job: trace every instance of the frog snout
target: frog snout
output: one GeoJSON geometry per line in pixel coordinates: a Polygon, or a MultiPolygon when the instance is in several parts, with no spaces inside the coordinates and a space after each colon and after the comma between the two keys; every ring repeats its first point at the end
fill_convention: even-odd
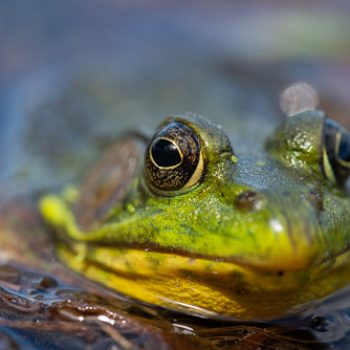
{"type": "Polygon", "coordinates": [[[322,200],[316,196],[300,195],[300,193],[290,193],[283,191],[262,190],[253,188],[246,188],[232,197],[234,213],[228,226],[232,236],[232,250],[235,256],[239,256],[239,260],[248,263],[253,266],[271,269],[302,269],[320,260],[319,252],[324,243],[320,238],[320,224],[318,218],[319,211],[322,206],[322,200]]]}

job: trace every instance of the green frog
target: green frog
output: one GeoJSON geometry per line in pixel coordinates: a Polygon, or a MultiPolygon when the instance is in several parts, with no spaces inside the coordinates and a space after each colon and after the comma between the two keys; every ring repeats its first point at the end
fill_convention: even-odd
{"type": "Polygon", "coordinates": [[[116,142],[77,185],[67,187],[59,194],[45,195],[40,202],[40,210],[44,219],[56,234],[57,255],[69,268],[109,288],[138,301],[202,317],[233,320],[258,320],[275,318],[291,312],[310,301],[321,298],[346,285],[350,279],[350,199],[346,183],[350,170],[350,132],[319,110],[304,110],[286,118],[284,123],[263,143],[235,145],[235,136],[229,138],[222,127],[192,113],[167,117],[156,129],[153,136],[148,138],[136,133],[127,135],[116,142]]]}

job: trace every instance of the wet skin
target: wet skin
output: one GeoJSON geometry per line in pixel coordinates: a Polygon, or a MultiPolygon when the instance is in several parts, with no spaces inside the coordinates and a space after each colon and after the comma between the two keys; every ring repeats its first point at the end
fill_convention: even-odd
{"type": "Polygon", "coordinates": [[[234,137],[232,146],[223,129],[204,119],[192,114],[167,118],[157,129],[151,139],[146,141],[138,135],[128,135],[118,141],[76,187],[69,186],[59,195],[46,195],[39,203],[44,220],[53,228],[57,238],[57,253],[60,259],[72,269],[112,289],[143,302],[206,317],[230,319],[266,319],[281,316],[310,301],[325,296],[347,284],[349,280],[350,198],[345,183],[350,170],[350,137],[348,131],[330,119],[321,111],[309,110],[290,117],[262,144],[239,145],[240,152],[235,153],[234,137]]]}

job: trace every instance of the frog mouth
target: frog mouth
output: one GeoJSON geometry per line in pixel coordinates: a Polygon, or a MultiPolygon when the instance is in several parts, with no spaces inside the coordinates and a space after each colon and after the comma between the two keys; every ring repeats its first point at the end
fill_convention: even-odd
{"type": "Polygon", "coordinates": [[[123,243],[89,242],[73,241],[69,239],[66,240],[67,248],[72,250],[72,253],[77,254],[76,247],[83,246],[86,253],[86,261],[89,261],[89,256],[95,258],[90,261],[97,263],[97,260],[103,265],[103,258],[96,260],[99,255],[95,253],[99,251],[109,256],[118,255],[122,252],[125,254],[130,251],[134,252],[144,260],[149,260],[151,256],[158,256],[162,261],[161,257],[168,258],[173,257],[183,261],[185,265],[190,265],[197,260],[204,261],[217,265],[225,265],[238,267],[242,269],[254,271],[262,273],[281,275],[285,273],[289,273],[308,270],[315,265],[320,265],[329,264],[329,261],[334,261],[340,257],[344,257],[348,252],[350,256],[350,247],[346,247],[339,254],[330,256],[321,260],[313,260],[311,255],[307,257],[305,264],[299,261],[296,263],[292,262],[289,267],[281,266],[280,261],[270,261],[255,263],[243,257],[243,254],[239,256],[217,256],[206,254],[202,254],[173,247],[169,248],[150,243],[145,244],[139,243],[123,243]]]}
{"type": "MultiPolygon", "coordinates": [[[[245,262],[238,258],[228,258],[216,257],[200,254],[194,254],[180,250],[169,250],[155,246],[148,246],[125,244],[116,246],[111,244],[70,242],[68,246],[70,258],[62,258],[63,261],[76,261],[73,265],[80,265],[79,270],[87,270],[91,269],[98,270],[110,275],[122,276],[127,279],[140,281],[155,279],[154,275],[161,279],[173,278],[183,280],[193,280],[199,283],[208,284],[219,286],[224,283],[234,289],[241,285],[249,286],[254,289],[269,290],[289,290],[298,288],[305,282],[306,270],[300,269],[283,270],[277,265],[266,268],[245,262]]],[[[322,269],[324,264],[315,267],[311,267],[306,271],[311,275],[315,275],[322,269]]],[[[67,252],[67,244],[64,250],[67,252]]]]}

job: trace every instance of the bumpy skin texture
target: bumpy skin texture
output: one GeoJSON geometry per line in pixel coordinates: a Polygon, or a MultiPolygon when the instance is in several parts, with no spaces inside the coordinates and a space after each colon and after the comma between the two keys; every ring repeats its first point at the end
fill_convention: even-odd
{"type": "Polygon", "coordinates": [[[200,141],[203,170],[196,183],[187,189],[164,193],[153,190],[145,173],[144,154],[148,149],[138,138],[131,138],[120,141],[114,148],[117,153],[109,159],[130,159],[125,173],[121,170],[116,178],[110,176],[111,172],[119,172],[109,165],[103,172],[105,160],[87,178],[96,178],[90,187],[85,185],[62,196],[48,195],[40,203],[41,211],[46,221],[57,231],[57,255],[71,268],[113,289],[144,302],[213,318],[238,319],[264,319],[281,316],[293,308],[316,298],[322,297],[345,285],[349,281],[348,247],[350,239],[350,201],[347,190],[325,176],[323,168],[324,147],[323,128],[325,117],[321,111],[307,111],[289,118],[264,145],[247,145],[246,151],[241,147],[241,153],[234,155],[229,139],[221,128],[193,114],[171,117],[164,121],[160,128],[174,121],[185,124],[196,133],[200,141]],[[91,213],[87,225],[81,225],[81,213],[91,213]],[[130,143],[125,155],[117,154],[126,142],[130,143]],[[115,193],[106,201],[101,200],[100,193],[115,193]]]}

